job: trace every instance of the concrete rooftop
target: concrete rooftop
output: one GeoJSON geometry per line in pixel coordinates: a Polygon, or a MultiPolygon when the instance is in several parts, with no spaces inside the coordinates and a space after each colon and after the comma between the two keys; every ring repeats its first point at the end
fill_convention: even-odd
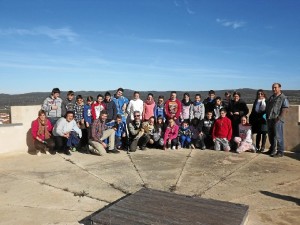
{"type": "Polygon", "coordinates": [[[220,152],[208,150],[186,150],[166,151],[152,149],[128,154],[122,152],[116,155],[108,154],[102,157],[77,153],[67,156],[62,154],[37,156],[26,153],[4,153],[0,155],[0,224],[36,225],[51,224],[65,224],[69,225],[78,224],[80,220],[129,193],[134,193],[142,187],[147,187],[187,195],[245,204],[251,206],[247,225],[271,224],[276,225],[294,225],[300,222],[300,154],[288,152],[284,158],[273,158],[262,154],[246,153],[240,154],[220,152]]]}

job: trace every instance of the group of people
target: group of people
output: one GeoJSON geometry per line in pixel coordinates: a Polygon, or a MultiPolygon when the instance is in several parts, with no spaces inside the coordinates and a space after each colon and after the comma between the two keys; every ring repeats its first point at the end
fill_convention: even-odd
{"type": "Polygon", "coordinates": [[[249,110],[246,103],[242,100],[240,92],[226,92],[224,98],[218,97],[212,89],[208,93],[208,97],[202,101],[200,94],[196,94],[192,99],[189,93],[184,93],[182,101],[178,99],[175,91],[171,91],[169,99],[165,101],[164,96],[159,96],[156,103],[152,93],[148,93],[146,101],[140,100],[140,93],[135,91],[131,100],[123,96],[124,89],[119,88],[113,96],[107,91],[104,96],[99,94],[94,102],[93,96],[88,96],[85,104],[82,95],[75,96],[74,91],[69,91],[65,100],[60,99],[60,91],[57,87],[52,90],[51,94],[44,102],[36,120],[32,124],[32,133],[38,154],[42,151],[55,153],[57,151],[70,155],[72,151],[79,151],[101,155],[108,153],[119,153],[121,149],[133,152],[139,149],[144,151],[148,148],[169,149],[192,148],[221,150],[228,151],[233,150],[239,153],[250,150],[264,152],[268,133],[271,148],[266,153],[276,157],[281,157],[284,153],[283,124],[285,115],[289,106],[287,98],[281,91],[280,83],[274,83],[272,87],[273,95],[267,98],[263,90],[258,90],[248,122],[247,114],[249,110]],[[256,144],[252,144],[253,134],[256,134],[256,144]]]}

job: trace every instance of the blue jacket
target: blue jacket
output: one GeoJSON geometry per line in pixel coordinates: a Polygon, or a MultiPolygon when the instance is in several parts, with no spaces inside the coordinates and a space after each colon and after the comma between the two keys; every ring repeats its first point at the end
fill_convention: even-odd
{"type": "Polygon", "coordinates": [[[115,132],[115,136],[118,137],[122,137],[123,134],[126,133],[126,127],[124,122],[122,122],[119,124],[118,124],[114,121],[110,122],[107,122],[106,124],[108,128],[112,128],[116,127],[118,129],[115,132]]]}
{"type": "Polygon", "coordinates": [[[84,118],[84,121],[89,123],[91,126],[92,122],[92,117],[91,110],[91,106],[87,104],[84,105],[84,110],[83,114],[84,118]]]}
{"type": "Polygon", "coordinates": [[[161,105],[156,104],[155,108],[154,109],[154,116],[156,120],[160,115],[162,117],[164,121],[165,119],[165,115],[164,106],[163,104],[161,105]]]}

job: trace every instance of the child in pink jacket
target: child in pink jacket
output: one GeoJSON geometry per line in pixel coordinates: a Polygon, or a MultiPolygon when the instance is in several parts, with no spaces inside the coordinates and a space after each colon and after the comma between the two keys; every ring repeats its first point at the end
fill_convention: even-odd
{"type": "Polygon", "coordinates": [[[168,149],[167,148],[175,150],[178,145],[178,134],[179,128],[176,124],[173,118],[170,118],[169,120],[169,124],[166,129],[164,136],[164,150],[168,149]]]}

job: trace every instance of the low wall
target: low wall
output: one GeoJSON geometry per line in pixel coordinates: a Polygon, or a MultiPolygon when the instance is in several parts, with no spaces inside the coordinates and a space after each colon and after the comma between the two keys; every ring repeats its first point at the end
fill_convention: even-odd
{"type": "MultiPolygon", "coordinates": [[[[32,121],[36,119],[38,115],[37,114],[41,107],[39,104],[34,106],[11,106],[11,120],[12,124],[6,125],[0,125],[0,153],[11,152],[20,152],[29,151],[33,149],[33,143],[31,135],[31,125],[32,121]]],[[[296,105],[290,106],[288,114],[286,118],[284,134],[285,138],[285,149],[289,151],[300,152],[300,106],[296,105]]],[[[252,105],[248,105],[250,112],[252,105]]]]}

